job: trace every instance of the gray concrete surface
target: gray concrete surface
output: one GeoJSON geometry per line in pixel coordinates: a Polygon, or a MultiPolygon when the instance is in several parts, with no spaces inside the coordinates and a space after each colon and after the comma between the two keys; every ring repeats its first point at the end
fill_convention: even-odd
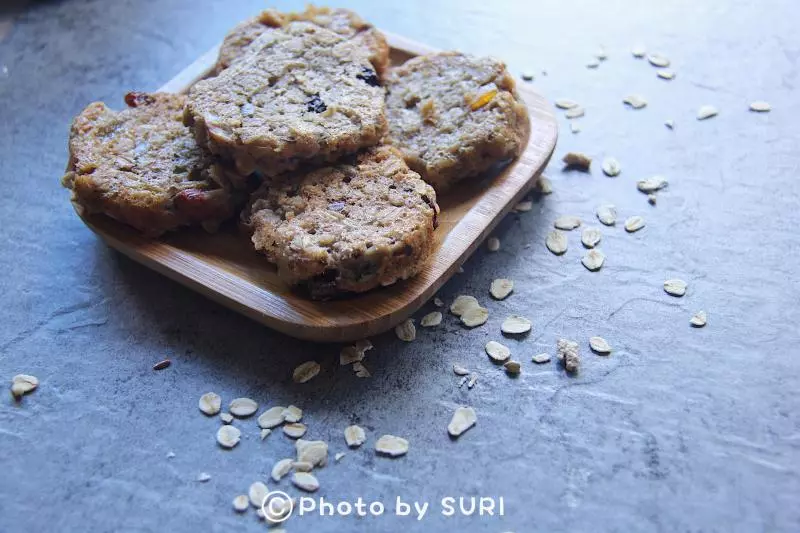
{"type": "MultiPolygon", "coordinates": [[[[597,157],[590,175],[548,168],[555,190],[526,214],[508,216],[496,233],[503,245],[499,253],[478,252],[440,294],[447,303],[460,293],[476,294],[491,310],[488,325],[467,332],[451,316],[407,345],[390,334],[377,337],[366,363],[374,377],[362,381],[337,364],[339,346],[312,345],[276,334],[110,251],[78,220],[58,182],[66,160],[66,134],[70,119],[92,100],[104,100],[118,107],[126,90],[154,90],[222,37],[227,28],[263,7],[261,1],[76,1],[20,2],[18,13],[6,5],[0,30],[0,229],[0,376],[5,384],[19,371],[37,375],[42,385],[19,404],[0,395],[0,531],[173,532],[263,530],[254,512],[236,516],[230,501],[257,479],[265,479],[274,461],[291,454],[292,443],[279,433],[260,441],[254,420],[238,421],[244,439],[234,451],[221,451],[213,438],[218,422],[197,412],[197,397],[212,389],[226,400],[247,395],[266,405],[295,403],[304,409],[310,438],[327,440],[333,452],[344,451],[343,427],[356,422],[368,429],[368,443],[318,472],[324,499],[382,501],[388,508],[380,518],[294,516],[285,526],[286,531],[460,531],[779,532],[800,530],[800,380],[798,252],[800,63],[797,2],[726,0],[653,2],[572,0],[528,2],[343,2],[384,28],[434,45],[503,57],[514,71],[534,70],[536,88],[550,98],[571,97],[586,106],[581,133],[572,135],[565,120],[555,158],[574,148],[597,157]],[[603,200],[617,204],[621,218],[643,214],[648,226],[635,235],[604,227],[605,268],[593,274],[581,267],[579,235],[569,234],[570,249],[562,258],[549,254],[542,243],[559,214],[576,214],[595,225],[593,210],[603,200]],[[482,353],[485,341],[500,338],[499,324],[508,313],[523,313],[535,323],[530,337],[506,341],[523,364],[522,376],[511,380],[482,353]],[[580,340],[584,359],[580,376],[569,378],[554,364],[534,366],[530,355],[553,348],[559,336],[580,340]],[[505,516],[443,517],[439,502],[444,496],[503,496],[505,516]],[[632,58],[629,50],[638,41],[671,57],[678,78],[669,82],[656,78],[654,68],[632,58]],[[444,431],[453,409],[463,403],[477,409],[479,424],[456,442],[444,431]],[[412,442],[408,456],[394,460],[374,456],[373,443],[384,432],[405,436],[412,442]],[[671,181],[653,208],[635,188],[635,180],[658,173],[671,181]],[[322,364],[321,376],[302,387],[289,380],[294,365],[312,357],[322,364]],[[431,505],[424,520],[393,515],[396,496],[431,505]],[[504,302],[489,301],[488,284],[499,275],[516,280],[515,293],[504,302]],[[475,389],[460,388],[450,367],[456,360],[480,373],[475,389]],[[671,276],[688,280],[690,290],[681,300],[666,295],[660,285],[671,276]],[[602,334],[615,349],[607,359],[588,353],[587,338],[602,334]],[[615,180],[603,176],[597,163],[605,155],[617,156],[624,170],[615,180]],[[633,112],[620,102],[627,93],[641,93],[649,107],[633,112]],[[721,114],[703,123],[693,118],[701,104],[715,104],[721,114]],[[583,67],[602,44],[610,57],[595,71],[583,67]],[[767,99],[775,109],[761,116],[747,111],[750,100],[767,99]],[[691,329],[687,320],[698,309],[708,310],[707,328],[691,329]],[[168,356],[172,367],[155,373],[151,365],[168,356]],[[212,475],[206,484],[194,480],[201,471],[212,475]]],[[[296,494],[286,481],[272,485],[296,494]]]]}

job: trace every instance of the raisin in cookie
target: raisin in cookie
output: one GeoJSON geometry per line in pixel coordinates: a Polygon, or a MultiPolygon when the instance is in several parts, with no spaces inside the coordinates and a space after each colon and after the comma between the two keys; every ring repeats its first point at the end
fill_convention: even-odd
{"type": "Polygon", "coordinates": [[[330,30],[344,37],[352,40],[368,51],[370,61],[380,77],[389,66],[389,47],[383,34],[352,11],[340,8],[334,9],[309,5],[304,12],[284,14],[274,9],[265,10],[257,16],[241,23],[232,29],[226,36],[221,46],[216,68],[217,74],[246,54],[248,46],[265,32],[284,26],[290,22],[303,21],[312,23],[330,30]]]}
{"type": "Polygon", "coordinates": [[[440,193],[458,180],[481,173],[496,163],[519,155],[529,131],[528,110],[516,94],[514,81],[502,62],[489,58],[478,58],[456,53],[441,53],[413,58],[401,66],[391,70],[387,77],[387,113],[389,121],[388,142],[400,149],[409,165],[440,193]]]}
{"type": "Polygon", "coordinates": [[[62,180],[63,185],[72,190],[74,203],[90,213],[103,213],[153,236],[187,225],[200,224],[212,230],[222,221],[234,215],[237,207],[236,195],[231,193],[231,181],[245,181],[241,177],[223,170],[212,163],[211,157],[198,147],[189,129],[182,124],[182,116],[186,96],[162,93],[129,93],[125,99],[130,108],[117,113],[99,102],[91,103],[73,120],[69,141],[70,159],[68,171],[62,180]]]}
{"type": "Polygon", "coordinates": [[[250,229],[255,248],[277,265],[279,276],[289,284],[302,287],[315,299],[324,299],[350,292],[361,292],[411,277],[420,271],[432,252],[438,212],[434,190],[406,165],[396,150],[389,147],[377,147],[360,154],[352,163],[343,163],[306,173],[297,173],[275,185],[266,184],[252,196],[250,204],[243,214],[243,222],[250,229]]]}
{"type": "Polygon", "coordinates": [[[376,145],[386,131],[384,89],[380,87],[364,50],[333,32],[309,23],[295,22],[264,34],[251,44],[247,55],[217,76],[197,83],[190,91],[184,116],[185,123],[191,126],[200,145],[234,164],[241,173],[248,174],[256,170],[269,177],[295,168],[304,161],[317,163],[334,160],[365,147],[376,145]]]}

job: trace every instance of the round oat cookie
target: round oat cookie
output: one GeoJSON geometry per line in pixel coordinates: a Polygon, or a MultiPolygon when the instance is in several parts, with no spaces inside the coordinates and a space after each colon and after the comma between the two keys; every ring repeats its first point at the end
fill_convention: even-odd
{"type": "Polygon", "coordinates": [[[383,146],[368,150],[353,161],[294,175],[273,186],[267,183],[252,196],[250,204],[243,214],[243,222],[251,229],[254,246],[277,265],[279,276],[289,284],[302,287],[315,299],[325,299],[349,292],[362,292],[413,276],[420,271],[433,251],[434,235],[439,210],[434,190],[406,165],[395,149],[383,146]]]}
{"type": "Polygon", "coordinates": [[[90,103],[73,121],[69,139],[70,160],[67,173],[62,180],[63,185],[72,190],[74,204],[90,213],[103,213],[153,236],[187,225],[202,224],[208,229],[215,229],[220,222],[234,215],[237,207],[236,195],[229,192],[232,182],[244,182],[243,178],[214,165],[210,156],[198,147],[190,131],[181,122],[186,96],[162,93],[130,93],[124,98],[129,108],[119,112],[112,111],[101,102],[90,103]]]}
{"type": "Polygon", "coordinates": [[[383,34],[352,11],[340,8],[317,7],[310,5],[302,12],[282,13],[274,9],[265,10],[257,16],[241,23],[232,29],[226,36],[221,46],[216,68],[217,74],[228,67],[245,54],[249,45],[264,33],[272,29],[282,27],[291,22],[302,21],[309,22],[330,30],[357,43],[368,51],[370,62],[380,78],[389,65],[389,47],[383,34]]]}
{"type": "Polygon", "coordinates": [[[491,58],[481,58],[450,52],[416,57],[389,71],[387,78],[387,112],[389,123],[388,142],[400,149],[410,167],[416,171],[440,193],[457,181],[484,172],[496,163],[518,156],[530,130],[527,108],[516,93],[514,81],[502,62],[491,58]]]}
{"type": "Polygon", "coordinates": [[[247,174],[257,170],[267,177],[297,168],[301,162],[323,163],[377,144],[386,130],[384,89],[380,87],[364,50],[356,44],[331,31],[306,22],[295,22],[263,34],[251,44],[247,55],[214,78],[199,81],[190,91],[184,116],[185,123],[191,126],[200,145],[234,164],[240,173],[247,174]]]}

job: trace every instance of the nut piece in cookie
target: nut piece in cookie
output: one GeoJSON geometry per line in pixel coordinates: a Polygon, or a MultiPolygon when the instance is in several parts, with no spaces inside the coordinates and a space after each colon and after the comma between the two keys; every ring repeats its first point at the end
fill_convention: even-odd
{"type": "Polygon", "coordinates": [[[362,292],[413,276],[420,271],[433,251],[434,235],[439,210],[434,190],[406,165],[396,150],[388,147],[377,147],[362,153],[352,164],[343,163],[306,173],[295,174],[272,186],[266,184],[252,196],[250,204],[243,214],[243,223],[251,229],[254,246],[277,265],[279,276],[289,284],[302,287],[315,299],[325,299],[351,292],[362,292]]]}
{"type": "Polygon", "coordinates": [[[439,192],[446,190],[456,181],[485,171],[498,162],[519,156],[530,130],[527,108],[516,93],[514,80],[502,62],[491,58],[481,58],[449,52],[416,57],[391,70],[387,76],[387,112],[389,123],[388,142],[400,150],[411,168],[416,171],[439,192]]]}
{"type": "Polygon", "coordinates": [[[298,21],[309,22],[332,31],[355,42],[366,50],[373,68],[380,78],[389,66],[389,47],[383,34],[352,11],[340,8],[317,7],[310,5],[302,12],[282,13],[274,9],[265,10],[257,16],[241,23],[232,29],[226,36],[221,46],[216,68],[218,74],[246,54],[248,46],[264,33],[272,29],[282,27],[289,23],[298,21]]]}
{"type": "Polygon", "coordinates": [[[190,91],[184,116],[185,123],[191,126],[200,145],[234,164],[241,174],[249,174],[257,169],[268,177],[294,169],[303,161],[318,163],[334,161],[340,157],[377,144],[386,130],[384,89],[373,82],[374,72],[364,50],[356,44],[331,31],[306,22],[295,22],[263,34],[250,45],[248,54],[214,78],[199,81],[190,91]]]}
{"type": "Polygon", "coordinates": [[[163,93],[130,93],[124,98],[129,108],[119,112],[112,111],[101,102],[90,103],[73,121],[69,141],[70,159],[68,171],[62,179],[63,185],[72,190],[74,203],[90,213],[104,213],[153,237],[182,226],[200,224],[211,230],[216,229],[220,222],[234,215],[237,207],[236,196],[230,192],[232,182],[245,182],[243,178],[214,165],[210,156],[198,147],[191,132],[181,121],[186,96],[163,93]]]}

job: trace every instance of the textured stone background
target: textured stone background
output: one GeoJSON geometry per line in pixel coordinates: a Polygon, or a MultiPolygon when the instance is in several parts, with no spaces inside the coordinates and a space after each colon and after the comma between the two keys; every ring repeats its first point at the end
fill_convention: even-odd
{"type": "MultiPolygon", "coordinates": [[[[293,517],[287,531],[622,531],[798,531],[800,527],[800,386],[798,232],[800,137],[798,7],[789,0],[676,0],[668,2],[609,0],[343,2],[381,27],[436,46],[504,57],[514,72],[534,70],[536,88],[550,98],[576,98],[588,111],[576,136],[563,120],[555,161],[569,149],[618,157],[624,170],[617,179],[605,178],[596,163],[591,174],[563,173],[556,162],[547,170],[556,190],[525,214],[508,216],[496,233],[503,245],[499,253],[478,252],[440,294],[448,304],[459,293],[476,294],[492,312],[487,326],[466,332],[448,315],[440,328],[419,332],[416,343],[403,344],[390,333],[376,338],[366,363],[374,377],[362,381],[336,363],[339,346],[312,345],[276,334],[108,250],[77,218],[58,182],[66,160],[66,133],[71,117],[93,99],[120,106],[125,91],[155,89],[223,37],[227,28],[262,8],[261,1],[170,0],[4,2],[0,34],[0,222],[0,376],[5,384],[17,372],[36,374],[42,386],[19,405],[0,395],[0,531],[256,531],[263,527],[252,512],[235,516],[229,502],[257,479],[265,479],[274,461],[291,454],[290,440],[278,433],[260,443],[254,420],[236,422],[245,435],[236,450],[221,451],[213,438],[219,422],[196,411],[199,394],[213,389],[225,399],[248,395],[265,405],[294,403],[305,409],[310,438],[328,440],[334,453],[344,449],[342,429],[354,421],[368,429],[369,443],[318,473],[324,498],[394,501],[396,495],[434,504],[426,519],[293,517]],[[606,266],[596,274],[582,268],[578,233],[571,234],[568,254],[556,258],[544,248],[544,237],[558,214],[575,214],[593,222],[594,208],[603,200],[617,204],[621,218],[641,213],[649,225],[636,235],[603,227],[606,266]],[[507,341],[524,366],[520,378],[512,381],[483,354],[484,342],[500,338],[499,323],[512,311],[532,318],[535,330],[527,339],[507,341]],[[504,496],[505,517],[444,519],[436,502],[448,495],[504,496]],[[554,364],[534,367],[529,356],[553,349],[560,335],[581,341],[585,363],[579,377],[569,378],[554,364]],[[654,68],[631,57],[629,48],[639,41],[671,57],[678,77],[670,83],[656,78],[654,68]],[[455,443],[444,432],[452,411],[459,403],[475,406],[480,422],[455,443]],[[409,437],[412,450],[398,461],[374,457],[373,441],[384,432],[409,437]],[[671,181],[653,208],[635,188],[635,180],[658,173],[671,181]],[[321,376],[302,387],[290,383],[293,366],[313,357],[323,365],[321,376]],[[487,286],[498,275],[515,279],[516,292],[504,302],[490,302],[487,286]],[[459,389],[450,365],[457,360],[481,374],[474,390],[459,389]],[[603,335],[615,348],[608,359],[591,355],[585,345],[590,335],[603,335]],[[678,276],[690,282],[687,296],[678,300],[662,292],[662,280],[678,276]],[[620,98],[635,91],[647,97],[650,106],[638,112],[624,108],[620,98]],[[601,43],[610,56],[596,71],[583,67],[601,43]],[[703,103],[718,106],[720,116],[700,123],[693,116],[703,103]],[[700,308],[710,313],[706,329],[690,329],[687,319],[700,308]],[[760,115],[746,111],[750,100],[769,100],[774,112],[760,115]],[[150,366],[166,356],[174,361],[167,371],[153,372],[150,366]],[[201,470],[213,476],[205,485],[194,480],[201,470]],[[662,125],[670,117],[677,123],[673,132],[662,125]]],[[[279,8],[300,7],[300,2],[275,2],[279,8]]]]}

